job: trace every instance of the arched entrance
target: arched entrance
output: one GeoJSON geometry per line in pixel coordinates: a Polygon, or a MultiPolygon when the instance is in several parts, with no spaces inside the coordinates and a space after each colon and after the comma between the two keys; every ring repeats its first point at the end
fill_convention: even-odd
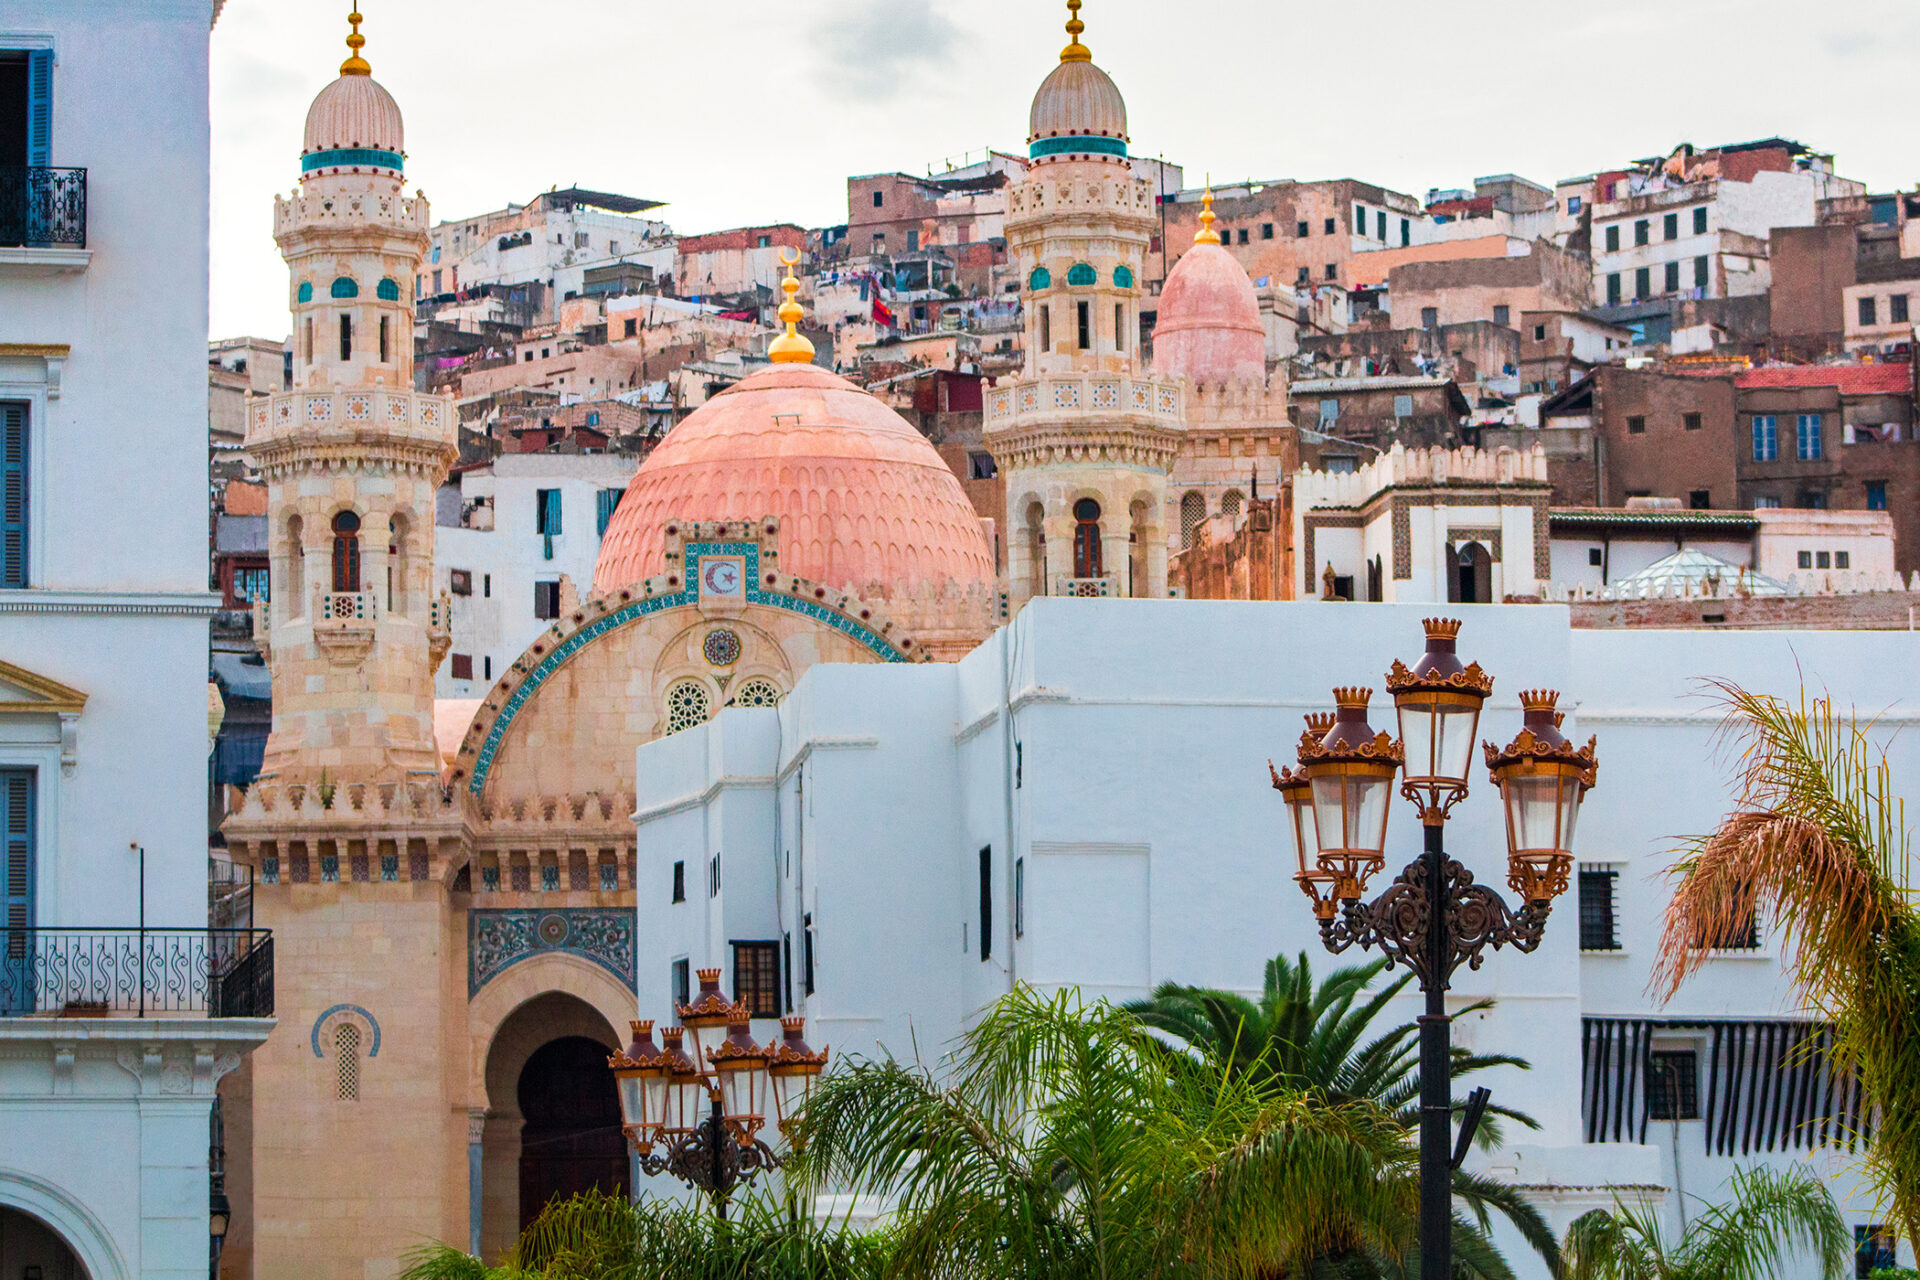
{"type": "Polygon", "coordinates": [[[628,1188],[628,1168],[614,1085],[605,1057],[621,1045],[606,1014],[578,995],[550,989],[524,999],[500,1020],[485,1051],[484,1071],[487,1106],[481,1144],[481,1245],[483,1257],[493,1261],[505,1256],[520,1232],[554,1194],[579,1189],[571,1179],[600,1154],[611,1151],[616,1160],[595,1166],[589,1182],[613,1191],[628,1188]]]}
{"type": "Polygon", "coordinates": [[[1450,601],[1461,603],[1492,603],[1492,558],[1486,548],[1477,540],[1461,546],[1453,558],[1450,601]]]}
{"type": "Polygon", "coordinates": [[[610,1194],[626,1195],[630,1187],[628,1158],[614,1079],[607,1065],[608,1047],[596,1040],[575,1036],[550,1041],[534,1052],[521,1071],[517,1094],[523,1121],[519,1158],[520,1224],[522,1230],[553,1198],[566,1198],[595,1187],[610,1194]]]}
{"type": "Polygon", "coordinates": [[[55,1230],[35,1217],[8,1207],[0,1206],[0,1277],[37,1277],[41,1280],[88,1280],[88,1274],[73,1251],[55,1230]]]}

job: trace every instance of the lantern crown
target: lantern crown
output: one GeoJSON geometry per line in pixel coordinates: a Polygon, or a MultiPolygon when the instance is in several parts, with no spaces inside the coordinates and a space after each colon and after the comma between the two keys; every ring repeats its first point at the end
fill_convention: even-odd
{"type": "Polygon", "coordinates": [[[750,1036],[750,1013],[744,1002],[734,1005],[729,1015],[727,1037],[709,1053],[709,1060],[716,1065],[729,1062],[756,1061],[764,1062],[768,1056],[768,1051],[755,1044],[750,1036]]]}
{"type": "Polygon", "coordinates": [[[650,1020],[640,1021],[631,1021],[632,1040],[626,1048],[610,1056],[609,1067],[615,1070],[631,1070],[665,1066],[665,1055],[653,1041],[652,1033],[655,1023],[650,1020]]]}
{"type": "Polygon", "coordinates": [[[1319,740],[1303,739],[1298,757],[1302,766],[1324,763],[1368,761],[1398,766],[1405,757],[1401,745],[1384,732],[1375,733],[1367,721],[1367,708],[1372,692],[1371,688],[1342,686],[1333,690],[1338,710],[1330,727],[1319,740]]]}
{"type": "Polygon", "coordinates": [[[804,1040],[804,1017],[788,1016],[781,1019],[783,1040],[770,1046],[769,1064],[776,1072],[800,1070],[810,1068],[816,1071],[824,1067],[828,1059],[828,1049],[813,1051],[804,1040]]]}
{"type": "Polygon", "coordinates": [[[1453,619],[1431,618],[1425,620],[1426,650],[1411,668],[1396,659],[1386,678],[1386,689],[1397,698],[1410,693],[1449,692],[1484,698],[1490,695],[1493,682],[1477,663],[1463,665],[1457,657],[1456,644],[1461,622],[1453,619]]]}
{"type": "Polygon", "coordinates": [[[1526,690],[1520,694],[1525,718],[1520,733],[1503,749],[1496,749],[1490,742],[1483,745],[1489,771],[1497,779],[1502,768],[1522,763],[1558,765],[1567,771],[1577,771],[1585,787],[1593,786],[1597,776],[1596,737],[1578,749],[1559,731],[1563,715],[1556,710],[1558,692],[1550,690],[1526,690]]]}
{"type": "Polygon", "coordinates": [[[696,971],[700,984],[699,991],[693,1003],[677,1007],[684,1026],[723,1025],[729,1020],[734,1006],[720,991],[721,970],[717,968],[704,968],[696,971]]]}

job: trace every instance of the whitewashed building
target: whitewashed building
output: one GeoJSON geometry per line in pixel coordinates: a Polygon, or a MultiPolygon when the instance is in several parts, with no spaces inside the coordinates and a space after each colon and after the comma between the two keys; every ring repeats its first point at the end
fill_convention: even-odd
{"type": "MultiPolygon", "coordinates": [[[[638,749],[639,1017],[665,1016],[690,967],[720,967],[731,990],[764,983],[766,951],[778,953],[776,1005],[806,1014],[811,1042],[836,1054],[932,1058],[1015,982],[1125,1000],[1170,980],[1256,993],[1267,958],[1306,950],[1319,974],[1365,955],[1327,956],[1291,869],[1281,800],[1268,784],[1267,761],[1291,762],[1305,713],[1329,709],[1334,684],[1379,684],[1390,662],[1421,650],[1420,609],[1387,605],[1368,610],[1285,603],[1036,599],[990,641],[955,665],[814,666],[777,710],[736,710],[638,749]]],[[[1671,1230],[1719,1194],[1736,1165],[1807,1160],[1830,1177],[1855,1227],[1883,1223],[1841,1151],[1812,1147],[1781,1079],[1794,1075],[1789,1048],[1814,1029],[1786,984],[1778,941],[1765,922],[1720,953],[1665,1006],[1647,996],[1676,839],[1710,829],[1731,805],[1725,772],[1712,754],[1716,720],[1695,682],[1710,675],[1791,697],[1802,679],[1844,704],[1875,708],[1899,777],[1913,777],[1920,753],[1907,729],[1920,715],[1908,678],[1920,641],[1908,633],[1580,631],[1560,606],[1458,606],[1461,653],[1496,677],[1480,736],[1505,743],[1519,729],[1519,689],[1559,688],[1570,734],[1598,735],[1599,777],[1579,826],[1577,888],[1559,900],[1538,953],[1490,952],[1483,969],[1455,973],[1452,1007],[1493,996],[1495,1008],[1455,1023],[1455,1041],[1478,1051],[1520,1053],[1532,1067],[1487,1073],[1496,1100],[1537,1117],[1538,1133],[1509,1125],[1505,1150],[1473,1157],[1480,1168],[1526,1187],[1557,1229],[1619,1194],[1651,1197],[1671,1230]]],[[[1483,781],[1447,825],[1448,849],[1485,883],[1506,879],[1498,800],[1483,781]]],[[[1421,845],[1412,809],[1396,805],[1380,887],[1421,845]]],[[[1503,1241],[1523,1276],[1545,1273],[1519,1241],[1503,1241]]],[[[1371,713],[1375,728],[1393,723],[1384,693],[1371,713]]],[[[1410,1020],[1419,1009],[1411,994],[1392,1013],[1410,1020]]]]}
{"type": "Polygon", "coordinates": [[[0,10],[0,125],[16,136],[0,137],[0,754],[0,1208],[0,1275],[101,1280],[208,1276],[215,1192],[208,1173],[215,1082],[269,1033],[271,1010],[271,954],[250,931],[209,931],[206,826],[207,757],[219,707],[209,701],[207,528],[208,60],[214,0],[13,0],[0,10]]]}

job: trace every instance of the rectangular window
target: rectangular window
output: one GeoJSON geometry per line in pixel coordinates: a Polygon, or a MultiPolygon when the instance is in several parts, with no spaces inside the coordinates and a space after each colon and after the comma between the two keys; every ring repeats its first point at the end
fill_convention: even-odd
{"type": "Polygon", "coordinates": [[[975,480],[993,479],[997,474],[997,467],[991,454],[986,452],[973,452],[968,454],[969,464],[969,478],[975,480]]]}
{"type": "Polygon", "coordinates": [[[1413,413],[1413,397],[1409,394],[1395,394],[1393,402],[1393,409],[1395,420],[1403,420],[1411,417],[1413,413]]]}
{"type": "Polygon", "coordinates": [[[1781,505],[1781,499],[1776,495],[1755,495],[1753,502],[1754,509],[1778,509],[1781,505]]]}
{"type": "Polygon", "coordinates": [[[1622,300],[1622,281],[1619,273],[1610,273],[1606,279],[1606,297],[1608,305],[1619,305],[1622,300]]]}
{"type": "Polygon", "coordinates": [[[1687,431],[1694,431],[1701,430],[1703,425],[1703,414],[1696,412],[1691,412],[1682,414],[1683,429],[1687,431]]]}
{"type": "Polygon", "coordinates": [[[1706,233],[1708,228],[1708,210],[1704,205],[1694,208],[1692,215],[1692,225],[1693,233],[1697,235],[1706,233]]]}
{"type": "Polygon", "coordinates": [[[906,232],[906,248],[909,253],[916,252],[919,248],[919,229],[908,229],[906,232]]]}
{"type": "Polygon", "coordinates": [[[1533,332],[1533,337],[1536,342],[1545,341],[1547,336],[1547,330],[1545,325],[1535,325],[1533,332]]]}
{"type": "Polygon", "coordinates": [[[1040,350],[1044,352],[1051,350],[1050,322],[1050,308],[1043,304],[1039,310],[1039,316],[1040,350]]]}
{"type": "Polygon", "coordinates": [[[1324,220],[1324,234],[1328,235],[1332,235],[1336,234],[1337,228],[1337,221],[1334,217],[1329,217],[1324,220]]]}
{"type": "Polygon", "coordinates": [[[1121,303],[1116,303],[1114,312],[1115,320],[1114,327],[1116,352],[1123,354],[1127,351],[1125,316],[1125,305],[1121,303]]]}
{"type": "Polygon", "coordinates": [[[534,613],[536,618],[544,620],[557,619],[560,611],[559,602],[559,582],[535,582],[534,587],[534,613]]]}
{"type": "Polygon", "coordinates": [[[1815,553],[1815,568],[1820,569],[1828,569],[1832,568],[1830,552],[1823,550],[1815,553]]]}
{"type": "Polygon", "coordinates": [[[790,930],[783,933],[781,944],[781,964],[783,1011],[790,1014],[793,1006],[793,975],[792,934],[790,930]]]}
{"type": "Polygon", "coordinates": [[[1579,945],[1582,951],[1606,951],[1619,949],[1615,897],[1618,871],[1609,869],[1580,870],[1578,877],[1579,945]]]}
{"type": "Polygon", "coordinates": [[[1887,499],[1886,484],[1882,482],[1867,482],[1866,487],[1866,509],[1876,511],[1882,511],[1887,510],[1887,499]]]}
{"type": "Polygon", "coordinates": [[[1695,257],[1693,264],[1694,286],[1704,290],[1708,287],[1710,277],[1709,258],[1705,255],[1695,257]]]}
{"type": "Polygon", "coordinates": [[[1333,281],[1337,279],[1337,265],[1330,263],[1325,265],[1324,270],[1324,278],[1329,281],[1333,281]]]}
{"type": "Polygon", "coordinates": [[[596,535],[603,537],[616,510],[624,491],[617,488],[603,488],[598,491],[596,497],[596,535]]]}
{"type": "Polygon", "coordinates": [[[1091,337],[1090,304],[1084,300],[1076,303],[1077,317],[1077,345],[1079,350],[1087,351],[1092,349],[1091,337]]]}
{"type": "MultiPolygon", "coordinates": [[[[0,769],[0,924],[9,929],[28,929],[34,925],[33,888],[35,853],[34,770],[21,768],[0,769]]],[[[0,1001],[0,1014],[32,1011],[30,999],[20,1008],[9,1007],[32,991],[32,975],[24,972],[26,945],[24,936],[0,953],[0,996],[13,995],[15,1000],[0,1001]]]]}
{"type": "Polygon", "coordinates": [[[1626,420],[1627,433],[1632,434],[1644,434],[1646,429],[1646,420],[1644,416],[1629,416],[1626,420]]]}
{"type": "Polygon", "coordinates": [[[984,962],[991,958],[992,914],[991,846],[984,846],[978,852],[979,959],[984,962]]]}
{"type": "Polygon", "coordinates": [[[1680,263],[1676,261],[1664,264],[1664,291],[1669,292],[1676,292],[1680,287],[1680,263]]]}
{"type": "Polygon", "coordinates": [[[1606,252],[1619,252],[1621,245],[1619,224],[1606,226],[1604,233],[1604,239],[1606,252]]]}
{"type": "Polygon", "coordinates": [[[1264,240],[1271,240],[1275,238],[1275,228],[1272,222],[1262,223],[1261,232],[1261,238],[1264,240]]]}
{"type": "Polygon", "coordinates": [[[1850,569],[1850,552],[1843,550],[1833,552],[1833,568],[1842,570],[1850,569]]]}
{"type": "Polygon", "coordinates": [[[1249,228],[1244,227],[1239,229],[1237,235],[1239,245],[1248,245],[1250,241],[1250,235],[1249,228]]]}
{"type": "Polygon", "coordinates": [[[1303,220],[1297,222],[1297,238],[1307,238],[1310,234],[1310,222],[1303,220]]]}
{"type": "Polygon", "coordinates": [[[1663,219],[1663,235],[1665,240],[1671,241],[1679,238],[1679,216],[1677,212],[1668,212],[1663,219]]]}
{"type": "Polygon", "coordinates": [[[1647,246],[1650,242],[1650,219],[1639,219],[1634,224],[1634,245],[1639,246],[1647,246]]]}
{"type": "Polygon", "coordinates": [[[1578,214],[1582,207],[1582,198],[1579,196],[1570,196],[1566,203],[1566,210],[1567,214],[1572,215],[1578,214]]]}
{"type": "Polygon", "coordinates": [[[482,591],[483,598],[491,598],[491,574],[483,574],[482,591]]]}
{"type": "Polygon", "coordinates": [[[380,317],[378,345],[379,355],[379,363],[385,364],[390,362],[390,345],[389,338],[390,318],[386,316],[380,317]]]}
{"type": "Polygon", "coordinates": [[[637,320],[633,318],[626,318],[623,323],[623,336],[629,338],[637,336],[637,320]]]}
{"type": "Polygon", "coordinates": [[[562,531],[562,495],[560,489],[538,489],[536,493],[536,534],[546,536],[559,536],[562,531]]]}
{"type": "Polygon", "coordinates": [[[1893,1227],[1885,1224],[1869,1224],[1854,1226],[1855,1249],[1854,1270],[1856,1280],[1869,1280],[1876,1271],[1890,1270],[1898,1266],[1896,1248],[1897,1236],[1893,1227]]]}
{"type": "Polygon", "coordinates": [[[473,676],[473,663],[471,655],[461,654],[451,654],[450,659],[450,674],[453,679],[460,680],[471,680],[473,676]]]}
{"type": "Polygon", "coordinates": [[[492,678],[491,656],[487,655],[483,657],[483,678],[490,682],[492,678]]]}
{"type": "Polygon", "coordinates": [[[1813,553],[1809,550],[1802,550],[1797,553],[1797,565],[1799,569],[1809,570],[1813,568],[1813,553]]]}
{"type": "Polygon", "coordinates": [[[1905,294],[1898,294],[1889,296],[1889,322],[1905,324],[1909,322],[1909,296],[1905,294]]]}
{"type": "Polygon", "coordinates": [[[671,903],[683,903],[686,899],[686,892],[685,861],[674,861],[672,868],[671,895],[671,903]]]}
{"type": "Polygon", "coordinates": [[[1510,307],[1506,305],[1495,305],[1493,309],[1493,324],[1507,328],[1510,323],[1510,307]]]}
{"type": "Polygon", "coordinates": [[[1827,495],[1822,491],[1807,490],[1802,492],[1798,505],[1801,509],[1814,510],[1823,510],[1827,508],[1827,495]]]}
{"type": "Polygon", "coordinates": [[[675,1006],[691,1003],[690,970],[690,962],[686,957],[671,961],[670,977],[671,999],[675,1006]]]}
{"type": "Polygon", "coordinates": [[[1321,399],[1318,403],[1318,421],[1323,427],[1337,423],[1340,410],[1340,402],[1336,399],[1321,399]]]}
{"type": "Polygon", "coordinates": [[[733,959],[734,996],[736,1003],[744,1004],[751,1018],[776,1018],[780,1016],[779,979],[779,943],[771,941],[739,942],[732,943],[733,959]]]}
{"type": "Polygon", "coordinates": [[[1778,458],[1777,419],[1772,415],[1755,415],[1752,419],[1752,456],[1755,461],[1772,461],[1778,458]]]}
{"type": "Polygon", "coordinates": [[[437,295],[443,291],[443,272],[437,269],[432,272],[432,285],[434,293],[437,295]]]}
{"type": "Polygon", "coordinates": [[[1014,866],[1014,930],[1016,939],[1024,936],[1024,857],[1016,858],[1014,866]]]}
{"type": "Polygon", "coordinates": [[[342,313],[339,317],[339,343],[340,359],[343,363],[352,359],[352,316],[342,313]]]}
{"type": "Polygon", "coordinates": [[[1691,490],[1689,496],[1689,508],[1695,510],[1712,510],[1711,495],[1710,490],[1691,490]]]}
{"type": "Polygon", "coordinates": [[[872,207],[879,208],[884,207],[884,192],[881,190],[876,190],[872,192],[872,207]]]}
{"type": "Polygon", "coordinates": [[[1310,268],[1304,265],[1297,268],[1296,283],[1299,285],[1306,285],[1310,283],[1310,268]]]}
{"type": "Polygon", "coordinates": [[[1366,235],[1367,221],[1367,211],[1364,206],[1355,205],[1355,219],[1356,233],[1362,236],[1366,235]]]}
{"type": "Polygon", "coordinates": [[[1376,211],[1375,219],[1376,231],[1376,238],[1383,242],[1387,240],[1387,214],[1383,211],[1376,211]]]}
{"type": "Polygon", "coordinates": [[[1651,268],[1643,267],[1635,270],[1635,300],[1642,300],[1648,298],[1651,293],[1651,268]]]}
{"type": "Polygon", "coordinates": [[[1589,550],[1589,565],[1592,567],[1602,567],[1604,562],[1603,549],[1596,547],[1589,550]]]}
{"type": "Polygon", "coordinates": [[[812,914],[808,912],[803,919],[803,943],[802,952],[803,992],[807,997],[815,993],[815,950],[816,946],[812,914]]]}
{"type": "Polygon", "coordinates": [[[1646,1096],[1649,1119],[1670,1121],[1699,1119],[1697,1091],[1697,1056],[1694,1050],[1655,1050],[1650,1053],[1647,1067],[1646,1096]]]}
{"type": "Polygon", "coordinates": [[[29,515],[28,424],[28,405],[20,403],[0,403],[0,587],[21,588],[28,586],[28,519],[29,515]]]}
{"type": "Polygon", "coordinates": [[[721,887],[721,857],[717,853],[710,858],[708,867],[709,891],[710,898],[717,897],[721,887]]]}
{"type": "Polygon", "coordinates": [[[1400,221],[1400,242],[1403,248],[1411,245],[1410,225],[1410,221],[1403,217],[1400,221]]]}
{"type": "Polygon", "coordinates": [[[1858,319],[1859,324],[1863,326],[1872,326],[1877,323],[1876,314],[1876,299],[1870,296],[1862,296],[1857,299],[1858,319]]]}
{"type": "Polygon", "coordinates": [[[1823,414],[1803,414],[1796,417],[1796,455],[1799,460],[1805,461],[1820,460],[1823,456],[1823,414]]]}

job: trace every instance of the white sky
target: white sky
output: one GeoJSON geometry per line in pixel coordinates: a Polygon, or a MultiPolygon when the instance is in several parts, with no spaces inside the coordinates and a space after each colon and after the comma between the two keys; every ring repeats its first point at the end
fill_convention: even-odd
{"type": "MultiPolygon", "coordinates": [[[[1085,41],[1128,99],[1133,150],[1187,165],[1188,180],[1355,177],[1415,195],[1508,171],[1545,183],[1692,142],[1704,146],[1781,134],[1835,154],[1839,171],[1885,191],[1920,178],[1920,135],[1911,98],[1920,4],[1898,0],[1390,0],[1087,0],[1085,41]]],[[[670,202],[657,213],[683,234],[779,220],[817,226],[845,221],[845,177],[894,170],[917,172],[973,149],[1023,147],[1030,96],[1063,45],[1064,6],[1051,0],[514,0],[364,0],[366,57],[407,116],[408,184],[426,191],[438,220],[472,215],[569,184],[670,202]]],[[[271,197],[294,186],[305,108],[344,58],[346,0],[229,0],[213,35],[212,334],[284,336],[287,278],[270,235],[271,197]]]]}

